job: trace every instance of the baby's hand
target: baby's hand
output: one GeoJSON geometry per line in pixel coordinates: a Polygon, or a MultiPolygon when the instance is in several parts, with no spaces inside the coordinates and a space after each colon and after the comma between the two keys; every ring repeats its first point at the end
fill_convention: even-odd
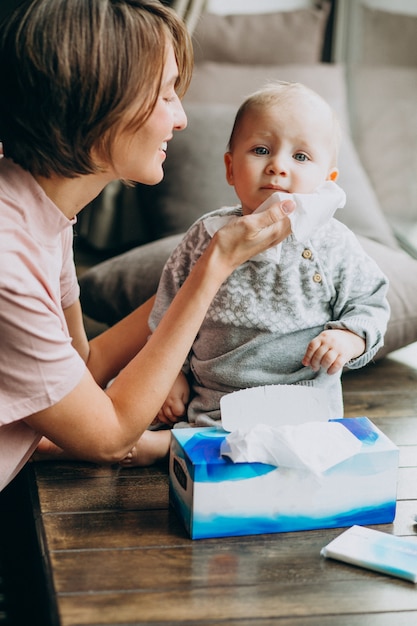
{"type": "Polygon", "coordinates": [[[316,338],[311,341],[308,346],[302,362],[303,366],[310,367],[317,372],[321,367],[326,370],[329,375],[337,373],[346,363],[362,354],[365,350],[366,345],[365,340],[349,330],[339,329],[328,329],[319,334],[316,338]]]}
{"type": "Polygon", "coordinates": [[[161,422],[170,426],[179,421],[180,418],[185,416],[190,392],[187,379],[184,374],[180,372],[165,401],[157,415],[153,423],[161,422]]]}

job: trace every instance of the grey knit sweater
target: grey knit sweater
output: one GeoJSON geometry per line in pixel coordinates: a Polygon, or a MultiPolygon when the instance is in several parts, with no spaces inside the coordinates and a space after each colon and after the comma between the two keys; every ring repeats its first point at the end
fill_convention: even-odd
{"type": "MultiPolygon", "coordinates": [[[[343,417],[341,375],[329,375],[324,371],[314,372],[300,363],[309,342],[326,328],[347,328],[366,340],[365,354],[347,364],[351,368],[359,368],[368,363],[382,345],[389,315],[389,308],[386,296],[388,281],[374,261],[365,253],[353,233],[333,217],[304,244],[297,241],[292,235],[283,242],[279,263],[262,254],[243,264],[223,283],[209,309],[183,369],[191,374],[192,397],[188,410],[189,422],[199,425],[211,425],[220,418],[220,398],[225,394],[247,387],[275,384],[299,384],[319,387],[327,391],[331,417],[343,417]]],[[[160,282],[154,307],[149,320],[151,330],[155,328],[196,261],[209,243],[210,237],[205,226],[207,216],[241,216],[241,207],[225,207],[202,217],[192,226],[166,263],[160,282]]]]}

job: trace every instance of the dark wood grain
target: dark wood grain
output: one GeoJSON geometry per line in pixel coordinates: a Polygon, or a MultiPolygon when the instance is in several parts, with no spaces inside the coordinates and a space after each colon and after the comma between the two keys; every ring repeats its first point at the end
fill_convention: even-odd
{"type": "MultiPolygon", "coordinates": [[[[325,588],[316,578],[306,584],[284,583],[278,586],[274,583],[257,584],[252,587],[238,584],[225,587],[202,587],[192,586],[180,591],[167,588],[146,592],[90,594],[79,595],[74,603],[74,597],[63,595],[60,600],[63,626],[68,626],[76,624],[96,624],[99,615],[101,624],[136,623],[135,619],[150,623],[170,618],[172,622],[198,624],[209,617],[227,622],[234,618],[251,619],[256,623],[261,619],[273,616],[277,619],[291,616],[298,617],[331,615],[335,621],[338,615],[351,615],[372,612],[384,612],[417,611],[417,593],[409,584],[376,577],[368,580],[362,578],[350,583],[334,581],[327,583],[325,588]]],[[[344,566],[335,563],[335,568],[344,566]]]]}
{"type": "MultiPolygon", "coordinates": [[[[38,501],[38,519],[47,568],[53,584],[52,604],[56,609],[54,626],[165,626],[178,624],[216,626],[414,626],[417,622],[417,590],[414,584],[363,569],[322,558],[319,550],[340,533],[342,529],[334,529],[192,541],[188,537],[181,521],[168,504],[168,478],[165,466],[130,470],[79,463],[32,463],[34,502],[38,501]]],[[[414,516],[417,512],[417,350],[415,346],[356,372],[347,372],[343,378],[346,416],[367,415],[400,449],[397,510],[394,523],[373,527],[417,542],[414,516]]]]}

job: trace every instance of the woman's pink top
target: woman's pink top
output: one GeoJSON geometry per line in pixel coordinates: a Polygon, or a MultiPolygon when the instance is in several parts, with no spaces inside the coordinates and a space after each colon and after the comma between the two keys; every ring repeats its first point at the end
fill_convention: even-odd
{"type": "Polygon", "coordinates": [[[75,388],[84,374],[86,365],[72,346],[63,310],[73,304],[80,297],[73,258],[73,225],[47,196],[32,176],[9,159],[0,158],[0,490],[15,476],[36,448],[40,435],[25,424],[24,418],[55,404],[75,388]]]}

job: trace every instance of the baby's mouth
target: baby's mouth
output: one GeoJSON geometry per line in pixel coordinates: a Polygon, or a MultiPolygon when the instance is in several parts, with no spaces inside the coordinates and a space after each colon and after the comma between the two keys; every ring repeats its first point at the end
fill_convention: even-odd
{"type": "Polygon", "coordinates": [[[269,184],[271,185],[266,185],[262,187],[263,190],[267,190],[273,192],[279,192],[288,193],[290,192],[286,189],[285,189],[279,185],[275,185],[269,184]]]}

